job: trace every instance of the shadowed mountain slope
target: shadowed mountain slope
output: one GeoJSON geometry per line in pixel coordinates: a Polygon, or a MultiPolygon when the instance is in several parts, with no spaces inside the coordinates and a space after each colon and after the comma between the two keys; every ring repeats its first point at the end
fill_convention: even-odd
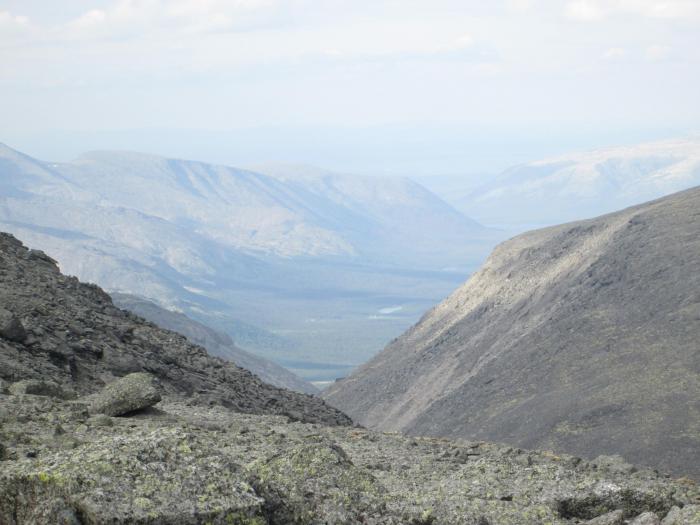
{"type": "Polygon", "coordinates": [[[239,367],[247,369],[264,381],[275,386],[299,392],[313,394],[318,393],[318,389],[286,369],[270,361],[245,351],[237,347],[232,339],[226,334],[213,329],[188,317],[184,314],[167,310],[150,301],[131,295],[115,293],[110,295],[118,307],[125,309],[150,321],[162,328],[176,332],[184,336],[191,342],[207,349],[211,354],[233,362],[239,367]]]}
{"type": "Polygon", "coordinates": [[[11,235],[0,233],[0,379],[13,382],[24,380],[51,380],[66,388],[83,394],[95,392],[106,383],[133,372],[147,372],[157,377],[167,398],[176,399],[186,398],[194,405],[219,405],[245,413],[285,415],[295,420],[333,424],[352,424],[347,416],[328,406],[319,398],[274,387],[263,382],[249,372],[219,358],[209,356],[204,349],[188,342],[180,335],[160,328],[114,306],[110,297],[97,286],[80,283],[77,278],[62,275],[53,260],[41,252],[27,249],[11,235]]]}
{"type": "Polygon", "coordinates": [[[354,374],[330,387],[324,398],[370,427],[441,436],[498,440],[526,447],[550,448],[590,457],[599,453],[618,453],[635,462],[700,477],[700,233],[700,188],[694,188],[665,198],[591,220],[557,226],[520,235],[499,245],[481,269],[450,297],[426,314],[422,320],[354,374]]]}

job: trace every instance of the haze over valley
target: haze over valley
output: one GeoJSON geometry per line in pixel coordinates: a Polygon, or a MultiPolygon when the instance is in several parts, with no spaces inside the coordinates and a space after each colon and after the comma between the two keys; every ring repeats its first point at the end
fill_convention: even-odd
{"type": "Polygon", "coordinates": [[[339,175],[317,170],[277,167],[268,174],[136,153],[104,152],[87,154],[70,163],[43,162],[0,145],[0,167],[2,171],[0,220],[3,228],[52,255],[66,272],[116,292],[140,295],[227,333],[242,347],[281,364],[312,381],[327,381],[343,375],[378,351],[391,338],[397,336],[476,267],[502,233],[476,223],[421,186],[406,179],[339,175]]]}
{"type": "Polygon", "coordinates": [[[334,174],[317,168],[276,164],[259,166],[253,171],[129,152],[99,152],[86,154],[71,162],[57,163],[41,161],[2,145],[0,155],[2,172],[0,220],[3,228],[57,258],[63,270],[116,292],[140,296],[227,333],[240,347],[276,362],[319,386],[344,376],[378,352],[390,340],[399,335],[473,272],[498,242],[528,227],[527,221],[547,224],[592,216],[700,183],[700,141],[687,139],[581,153],[513,168],[462,198],[455,179],[443,199],[409,179],[334,174]],[[485,222],[479,223],[464,214],[469,207],[485,222]]]}

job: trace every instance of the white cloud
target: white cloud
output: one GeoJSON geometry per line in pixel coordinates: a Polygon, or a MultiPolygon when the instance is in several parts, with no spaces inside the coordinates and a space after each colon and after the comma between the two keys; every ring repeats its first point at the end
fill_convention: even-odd
{"type": "Polygon", "coordinates": [[[593,21],[619,15],[628,15],[641,16],[649,18],[665,19],[700,18],[700,1],[694,0],[574,0],[567,3],[565,13],[570,18],[582,21],[593,21]]]}
{"type": "Polygon", "coordinates": [[[181,0],[177,1],[157,0],[117,0],[105,9],[94,9],[86,12],[65,25],[72,37],[96,38],[117,37],[140,32],[154,33],[160,31],[180,31],[186,34],[215,32],[249,28],[264,25],[265,17],[274,16],[279,12],[279,0],[181,0]]]}
{"type": "MultiPolygon", "coordinates": [[[[15,15],[7,11],[0,10],[0,44],[6,44],[25,45],[29,39],[31,40],[34,27],[29,18],[29,17],[21,15],[15,15]]],[[[0,47],[0,74],[3,69],[7,68],[7,64],[2,64],[3,61],[8,62],[7,58],[4,56],[0,47]],[[5,65],[5,68],[1,67],[5,65]]]]}
{"type": "Polygon", "coordinates": [[[696,0],[618,0],[620,11],[638,14],[654,18],[666,18],[668,19],[700,16],[700,3],[696,0]]]}
{"type": "Polygon", "coordinates": [[[606,14],[604,9],[595,2],[587,0],[576,0],[567,4],[566,9],[566,14],[572,19],[584,21],[591,21],[603,18],[606,14]]]}
{"type": "Polygon", "coordinates": [[[671,50],[670,46],[658,45],[651,45],[646,50],[646,57],[650,60],[655,61],[659,61],[665,59],[669,54],[671,50]]]}
{"type": "Polygon", "coordinates": [[[436,49],[437,52],[443,51],[460,51],[472,47],[474,43],[474,39],[471,35],[467,34],[463,34],[451,41],[448,45],[441,49],[436,49]]]}
{"type": "Polygon", "coordinates": [[[6,28],[10,27],[17,28],[25,28],[29,26],[29,18],[25,16],[19,15],[14,15],[7,11],[0,11],[0,28],[6,28]]]}
{"type": "Polygon", "coordinates": [[[516,12],[525,12],[531,10],[534,6],[534,0],[508,0],[506,5],[509,10],[516,12]]]}
{"type": "Polygon", "coordinates": [[[608,49],[607,49],[603,55],[603,58],[607,60],[617,60],[625,58],[627,55],[627,50],[623,48],[619,47],[613,47],[608,49]]]}
{"type": "Polygon", "coordinates": [[[97,9],[86,12],[78,18],[72,22],[72,26],[78,29],[92,28],[101,24],[105,22],[107,18],[107,15],[105,11],[97,9]]]}
{"type": "MultiPolygon", "coordinates": [[[[676,84],[698,88],[700,32],[693,20],[693,5],[679,0],[497,0],[432,0],[428,9],[424,0],[108,0],[75,2],[70,13],[47,15],[36,0],[21,18],[0,9],[0,112],[9,128],[8,111],[18,107],[14,124],[23,125],[39,106],[61,126],[79,114],[83,127],[158,123],[201,126],[254,125],[267,121],[317,122],[386,122],[410,120],[492,118],[521,122],[531,117],[560,120],[581,110],[584,120],[594,113],[590,108],[606,108],[606,119],[624,121],[647,114],[648,100],[641,101],[658,76],[674,74],[683,79],[676,84]],[[624,106],[607,100],[614,92],[630,93],[624,106]],[[618,73],[610,66],[624,59],[625,70],[618,73]],[[563,23],[563,16],[588,23],[563,23]],[[20,98],[28,102],[10,104],[20,98]]],[[[669,107],[698,107],[693,98],[662,91],[656,97],[669,107]]]]}

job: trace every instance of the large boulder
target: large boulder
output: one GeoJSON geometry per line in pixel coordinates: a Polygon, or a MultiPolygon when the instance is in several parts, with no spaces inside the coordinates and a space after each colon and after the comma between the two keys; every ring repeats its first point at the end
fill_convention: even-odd
{"type": "Polygon", "coordinates": [[[620,510],[616,510],[597,517],[590,520],[586,521],[584,525],[623,525],[624,521],[624,513],[620,510]]]}
{"type": "Polygon", "coordinates": [[[161,395],[153,377],[147,373],[139,372],[130,374],[109,384],[99,393],[93,396],[90,401],[90,412],[94,414],[104,414],[110,416],[118,416],[153,406],[161,400],[161,395]]]}
{"type": "Polygon", "coordinates": [[[14,383],[9,386],[8,390],[11,395],[23,395],[25,394],[59,398],[64,399],[68,399],[75,396],[73,392],[63,390],[60,385],[52,381],[32,380],[23,380],[14,383]]]}
{"type": "Polygon", "coordinates": [[[700,505],[687,505],[682,508],[674,507],[662,521],[661,525],[700,525],[700,505]]]}
{"type": "Polygon", "coordinates": [[[655,513],[651,512],[645,512],[637,517],[632,521],[631,521],[629,525],[660,525],[661,521],[655,513]]]}
{"type": "Polygon", "coordinates": [[[0,308],[0,337],[15,342],[23,343],[27,337],[27,333],[19,318],[11,312],[3,308],[0,308]]]}
{"type": "Polygon", "coordinates": [[[316,441],[276,453],[271,457],[253,465],[251,482],[257,493],[265,499],[264,509],[273,523],[323,523],[329,525],[339,525],[347,523],[366,523],[370,516],[381,516],[383,510],[380,497],[385,490],[370,473],[355,466],[342,448],[336,444],[321,440],[316,441]]]}

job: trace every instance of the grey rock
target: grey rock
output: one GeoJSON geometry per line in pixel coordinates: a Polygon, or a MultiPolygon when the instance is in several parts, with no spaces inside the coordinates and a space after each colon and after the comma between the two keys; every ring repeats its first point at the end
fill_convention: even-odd
{"type": "Polygon", "coordinates": [[[620,510],[615,510],[585,522],[585,525],[623,525],[624,521],[624,513],[620,510]]]}
{"type": "Polygon", "coordinates": [[[683,507],[684,508],[673,507],[663,520],[661,521],[661,525],[700,525],[700,505],[695,505],[691,504],[683,507]]]}
{"type": "Polygon", "coordinates": [[[153,406],[161,400],[161,395],[155,383],[153,376],[145,373],[132,373],[109,384],[101,391],[90,399],[90,411],[95,414],[103,414],[109,416],[119,416],[153,406]]]}
{"type": "Polygon", "coordinates": [[[23,395],[25,394],[59,398],[65,399],[71,397],[70,393],[66,393],[58,384],[52,381],[34,380],[24,380],[13,383],[9,386],[8,391],[11,395],[23,395]]]}
{"type": "Polygon", "coordinates": [[[633,519],[628,525],[660,525],[661,523],[660,519],[655,513],[651,512],[646,512],[633,519]]]}
{"type": "Polygon", "coordinates": [[[636,471],[636,467],[629,463],[622,457],[619,455],[601,455],[592,460],[593,464],[599,467],[614,471],[630,474],[636,471]]]}
{"type": "MultiPolygon", "coordinates": [[[[499,245],[478,272],[448,298],[423,316],[422,320],[343,381],[330,385],[322,397],[369,428],[454,438],[496,440],[524,448],[545,448],[589,459],[602,455],[621,455],[626,461],[679,476],[700,477],[700,431],[695,422],[700,392],[700,240],[700,187],[598,218],[525,233],[499,245]]],[[[605,468],[630,468],[616,460],[605,468]]]]}
{"type": "Polygon", "coordinates": [[[27,333],[19,318],[6,309],[0,308],[0,337],[4,338],[10,341],[21,343],[27,339],[27,333]]]}
{"type": "Polygon", "coordinates": [[[171,524],[232,523],[242,525],[284,524],[449,525],[543,525],[574,525],[618,510],[627,520],[649,511],[665,516],[673,506],[688,508],[700,495],[698,486],[644,470],[631,474],[573,463],[570,457],[535,451],[520,451],[495,443],[462,444],[440,439],[375,432],[360,428],[289,422],[285,416],[239,414],[220,406],[206,407],[165,400],[153,412],[113,420],[113,426],[87,426],[71,418],[76,402],[29,396],[0,396],[3,440],[10,454],[0,469],[0,523],[11,525],[49,525],[73,513],[84,523],[138,523],[171,524]],[[479,456],[464,463],[451,460],[462,451],[479,452],[479,456]],[[526,467],[517,460],[525,453],[532,459],[526,467]],[[59,421],[65,432],[56,436],[53,422],[59,421]]]}
{"type": "Polygon", "coordinates": [[[50,380],[59,384],[65,392],[71,390],[82,396],[93,394],[115,379],[136,372],[147,372],[157,378],[164,397],[188,400],[195,405],[215,404],[246,413],[271,414],[293,414],[302,421],[338,425],[348,425],[353,423],[345,414],[327,405],[322,399],[272,386],[232,363],[210,355],[201,347],[190,343],[182,335],[159,328],[135,315],[115,307],[109,295],[97,286],[82,283],[75,278],[62,275],[56,266],[40,256],[29,256],[27,248],[11,235],[0,233],[0,304],[8,311],[21,312],[31,328],[32,344],[22,348],[0,337],[0,379],[12,382],[20,380],[50,380]]]}
{"type": "Polygon", "coordinates": [[[114,425],[114,421],[111,417],[104,414],[96,414],[87,419],[87,423],[89,426],[100,427],[110,427],[114,425]]]}

